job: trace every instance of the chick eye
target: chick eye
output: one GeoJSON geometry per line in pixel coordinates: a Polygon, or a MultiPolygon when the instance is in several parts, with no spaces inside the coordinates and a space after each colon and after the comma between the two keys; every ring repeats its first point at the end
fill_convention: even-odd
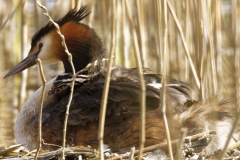
{"type": "Polygon", "coordinates": [[[43,43],[39,43],[38,47],[39,47],[40,50],[43,46],[43,43]]]}

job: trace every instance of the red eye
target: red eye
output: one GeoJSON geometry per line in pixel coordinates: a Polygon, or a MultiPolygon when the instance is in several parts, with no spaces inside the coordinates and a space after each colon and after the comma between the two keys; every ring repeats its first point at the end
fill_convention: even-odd
{"type": "Polygon", "coordinates": [[[41,49],[43,45],[43,43],[39,43],[39,49],[41,49]]]}

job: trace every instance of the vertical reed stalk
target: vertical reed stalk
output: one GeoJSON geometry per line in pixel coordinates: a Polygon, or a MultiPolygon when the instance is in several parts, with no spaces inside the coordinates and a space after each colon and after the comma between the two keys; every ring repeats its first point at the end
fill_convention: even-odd
{"type": "Polygon", "coordinates": [[[104,133],[104,128],[106,112],[107,105],[108,99],[108,94],[110,82],[111,72],[113,63],[113,59],[115,51],[116,32],[116,0],[113,0],[112,3],[112,19],[111,42],[111,48],[109,57],[109,61],[106,76],[102,97],[100,113],[99,123],[98,138],[100,154],[100,159],[103,160],[104,160],[104,153],[103,155],[104,149],[103,143],[104,133]]]}

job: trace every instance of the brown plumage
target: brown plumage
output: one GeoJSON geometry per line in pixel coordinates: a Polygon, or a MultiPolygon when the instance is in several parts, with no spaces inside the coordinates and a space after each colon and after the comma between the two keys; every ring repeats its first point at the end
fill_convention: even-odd
{"type": "MultiPolygon", "coordinates": [[[[189,136],[199,133],[203,133],[212,130],[217,130],[218,135],[206,149],[207,152],[212,154],[215,150],[222,148],[231,126],[232,116],[228,111],[228,103],[224,101],[217,102],[219,101],[217,99],[202,101],[201,103],[196,102],[187,107],[179,107],[183,109],[176,108],[176,111],[173,105],[172,112],[174,114],[168,117],[171,123],[169,125],[172,139],[178,139],[181,135],[181,128],[187,128],[189,136]],[[218,130],[222,128],[224,132],[218,130]]],[[[104,142],[114,152],[126,152],[133,146],[137,147],[139,143],[139,116],[138,107],[132,111],[128,110],[122,111],[121,115],[111,114],[107,114],[105,129],[104,142]],[[121,119],[123,116],[125,119],[121,119]]],[[[93,148],[97,148],[98,140],[97,141],[98,120],[99,108],[95,108],[91,113],[76,119],[78,111],[76,110],[78,106],[73,104],[70,109],[69,120],[67,132],[67,145],[81,145],[85,146],[89,145],[93,148]],[[90,118],[86,124],[79,124],[81,118],[83,119],[90,118]]],[[[28,144],[28,148],[32,149],[38,147],[37,134],[37,125],[38,105],[40,102],[39,96],[41,93],[41,89],[38,89],[24,105],[18,117],[15,128],[15,133],[18,143],[23,143],[28,144]]],[[[51,103],[53,99],[51,96],[55,96],[61,93],[59,93],[47,97],[47,92],[44,107],[49,107],[44,109],[43,114],[43,136],[44,142],[62,145],[62,138],[63,120],[65,104],[53,108],[52,105],[47,105],[45,104],[51,103]],[[55,109],[55,111],[49,112],[49,109],[55,109]]],[[[157,144],[164,141],[166,137],[162,115],[160,108],[148,108],[149,110],[146,114],[146,146],[157,144]]],[[[45,145],[43,149],[56,149],[55,147],[45,145]]],[[[52,82],[47,83],[47,91],[52,86],[52,82]]],[[[175,97],[168,95],[168,100],[175,97]]],[[[66,101],[66,99],[59,102],[59,104],[66,101]]],[[[126,106],[126,108],[131,108],[131,106],[126,106]]],[[[172,106],[168,105],[168,109],[172,106]]]]}

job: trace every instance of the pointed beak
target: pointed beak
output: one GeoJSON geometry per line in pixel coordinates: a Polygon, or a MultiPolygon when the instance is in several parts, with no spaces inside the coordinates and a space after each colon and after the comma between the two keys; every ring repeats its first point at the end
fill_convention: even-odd
{"type": "Polygon", "coordinates": [[[7,73],[4,77],[4,79],[8,77],[12,76],[20,72],[21,72],[26,69],[36,64],[38,62],[36,61],[37,59],[38,54],[34,54],[32,55],[27,57],[18,64],[7,73]]]}

